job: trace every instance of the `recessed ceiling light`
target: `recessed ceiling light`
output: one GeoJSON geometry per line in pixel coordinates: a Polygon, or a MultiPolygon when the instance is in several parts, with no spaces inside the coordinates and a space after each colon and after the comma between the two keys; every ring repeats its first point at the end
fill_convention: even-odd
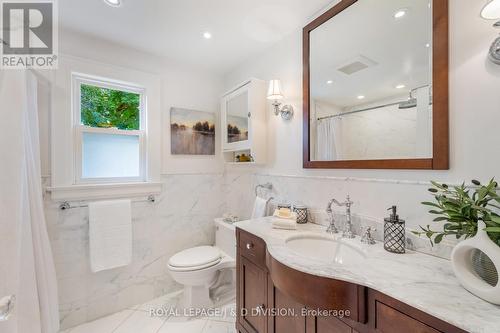
{"type": "Polygon", "coordinates": [[[329,84],[333,84],[333,81],[331,80],[329,80],[325,83],[329,84]]]}
{"type": "Polygon", "coordinates": [[[104,0],[105,3],[113,7],[117,7],[121,6],[121,0],[104,0]]]}
{"type": "Polygon", "coordinates": [[[396,86],[396,89],[402,89],[406,87],[404,84],[400,84],[396,86]]]}
{"type": "Polygon", "coordinates": [[[407,14],[407,9],[400,9],[394,13],[394,17],[395,19],[399,19],[403,17],[407,14]]]}
{"type": "Polygon", "coordinates": [[[209,32],[205,32],[204,31],[203,36],[205,39],[210,39],[212,38],[212,34],[209,32]]]}
{"type": "Polygon", "coordinates": [[[365,96],[364,95],[360,95],[356,97],[358,98],[357,99],[361,100],[365,98],[365,96]]]}

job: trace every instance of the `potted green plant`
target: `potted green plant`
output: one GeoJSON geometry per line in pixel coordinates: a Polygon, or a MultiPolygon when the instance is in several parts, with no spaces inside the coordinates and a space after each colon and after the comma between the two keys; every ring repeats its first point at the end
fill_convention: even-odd
{"type": "Polygon", "coordinates": [[[428,225],[413,233],[419,235],[425,235],[430,239],[432,244],[441,242],[445,236],[454,236],[458,239],[466,239],[454,248],[451,257],[455,274],[465,288],[474,294],[494,304],[500,304],[500,287],[497,267],[500,268],[500,216],[497,212],[500,208],[500,197],[497,192],[498,184],[493,178],[487,185],[482,185],[479,181],[473,180],[474,189],[465,185],[453,186],[432,182],[433,187],[428,190],[434,196],[435,202],[423,202],[423,204],[432,208],[429,213],[436,215],[434,222],[442,223],[442,230],[438,231],[434,230],[428,225]]]}

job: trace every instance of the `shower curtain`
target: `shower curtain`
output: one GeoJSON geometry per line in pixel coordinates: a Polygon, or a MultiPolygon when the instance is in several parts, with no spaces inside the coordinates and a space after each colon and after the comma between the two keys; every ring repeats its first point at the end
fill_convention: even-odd
{"type": "Polygon", "coordinates": [[[14,310],[7,321],[0,322],[0,332],[5,333],[56,333],[59,329],[59,322],[56,274],[44,216],[41,179],[39,135],[37,105],[37,79],[31,71],[8,70],[0,72],[0,152],[2,160],[0,167],[0,243],[2,247],[0,254],[0,298],[14,294],[16,298],[14,310]]]}
{"type": "Polygon", "coordinates": [[[336,160],[339,158],[337,148],[337,133],[336,118],[328,118],[324,119],[318,120],[317,125],[317,132],[316,159],[320,161],[327,161],[336,160]]]}

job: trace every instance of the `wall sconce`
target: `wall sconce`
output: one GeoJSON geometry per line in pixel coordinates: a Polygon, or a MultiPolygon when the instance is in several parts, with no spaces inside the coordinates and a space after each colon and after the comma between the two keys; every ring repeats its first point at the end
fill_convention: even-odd
{"type": "Polygon", "coordinates": [[[281,103],[278,101],[284,98],[281,89],[281,84],[280,80],[270,80],[268,93],[266,99],[273,100],[274,112],[277,117],[280,113],[283,120],[288,120],[292,119],[294,111],[292,105],[284,105],[280,107],[281,103]]]}
{"type": "MultiPolygon", "coordinates": [[[[486,4],[483,8],[481,12],[481,17],[488,20],[495,20],[500,19],[500,0],[492,0],[486,4]]],[[[496,64],[500,65],[500,37],[498,37],[491,46],[489,54],[490,60],[496,64]]],[[[493,26],[500,29],[500,21],[497,21],[493,26]]]]}

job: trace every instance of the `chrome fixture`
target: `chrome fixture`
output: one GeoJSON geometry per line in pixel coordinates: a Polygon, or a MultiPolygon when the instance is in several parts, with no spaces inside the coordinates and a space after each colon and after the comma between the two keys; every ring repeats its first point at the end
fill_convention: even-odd
{"type": "Polygon", "coordinates": [[[412,89],[409,93],[409,96],[408,100],[404,101],[399,103],[398,108],[401,109],[406,109],[413,108],[417,106],[417,100],[414,96],[413,98],[413,91],[412,89]]]}
{"type": "MultiPolygon", "coordinates": [[[[65,210],[77,208],[81,208],[88,207],[88,204],[83,204],[75,206],[70,204],[68,201],[65,201],[60,203],[59,208],[61,210],[65,210]]],[[[142,200],[134,201],[135,202],[148,202],[152,203],[156,202],[156,199],[154,195],[149,195],[146,200],[142,200]]]]}
{"type": "Polygon", "coordinates": [[[280,113],[283,120],[288,120],[292,119],[294,111],[292,105],[284,105],[280,107],[281,104],[279,100],[283,99],[283,94],[281,88],[281,81],[274,79],[275,80],[270,80],[269,85],[268,93],[266,98],[273,101],[274,113],[277,117],[280,113]]]}
{"type": "Polygon", "coordinates": [[[326,212],[328,215],[329,225],[326,231],[328,233],[332,234],[336,234],[339,232],[336,226],[335,227],[335,222],[332,209],[331,207],[334,202],[338,202],[334,199],[333,199],[329,201],[327,205],[326,212]]]}
{"type": "Polygon", "coordinates": [[[345,202],[342,203],[333,198],[328,203],[326,211],[329,217],[329,222],[330,222],[329,226],[326,231],[328,233],[338,233],[338,229],[335,225],[334,217],[333,216],[333,212],[331,207],[334,202],[337,206],[346,206],[346,221],[344,225],[344,229],[342,233],[342,237],[347,238],[355,238],[353,231],[352,219],[351,214],[351,207],[354,203],[350,200],[350,196],[348,195],[345,202]]]}
{"type": "MultiPolygon", "coordinates": [[[[498,65],[500,65],[500,37],[498,37],[493,43],[490,48],[489,55],[490,60],[494,63],[498,65]]],[[[498,24],[498,27],[500,27],[500,21],[496,23],[498,24]]]]}
{"type": "Polygon", "coordinates": [[[273,186],[271,183],[266,183],[264,184],[260,184],[255,187],[255,195],[258,196],[259,192],[258,193],[259,188],[267,189],[268,190],[272,190],[273,186]]]}
{"type": "Polygon", "coordinates": [[[373,237],[372,232],[374,232],[377,230],[370,227],[368,227],[363,234],[360,241],[362,243],[370,245],[374,245],[376,242],[373,237]]]}
{"type": "Polygon", "coordinates": [[[0,322],[8,320],[10,315],[12,312],[15,305],[15,301],[16,299],[15,295],[11,295],[9,296],[3,297],[0,301],[0,322]]]}
{"type": "Polygon", "coordinates": [[[104,2],[108,5],[112,7],[120,7],[122,5],[122,1],[120,0],[104,0],[104,2]]]}
{"type": "Polygon", "coordinates": [[[347,238],[355,238],[355,236],[353,230],[352,220],[351,213],[351,207],[353,203],[350,199],[350,195],[347,195],[346,201],[340,205],[346,207],[346,221],[344,225],[344,229],[342,235],[342,237],[347,238]]]}
{"type": "MultiPolygon", "coordinates": [[[[487,20],[496,20],[500,19],[500,0],[491,0],[484,6],[481,12],[481,17],[487,20]]],[[[490,48],[489,53],[489,59],[494,63],[500,65],[500,37],[498,37],[493,43],[490,48]]],[[[495,22],[492,27],[500,28],[500,21],[495,22]]]]}

